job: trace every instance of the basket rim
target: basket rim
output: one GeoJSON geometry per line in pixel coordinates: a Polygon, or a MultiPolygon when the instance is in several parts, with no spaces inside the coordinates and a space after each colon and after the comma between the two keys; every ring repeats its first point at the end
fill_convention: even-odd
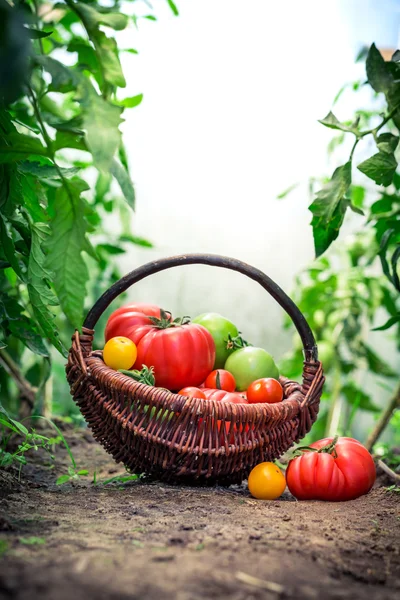
{"type": "MultiPolygon", "coordinates": [[[[88,369],[88,375],[93,382],[100,383],[97,376],[97,369],[101,369],[101,372],[105,379],[104,383],[112,386],[112,379],[121,383],[121,392],[130,393],[146,393],[150,396],[144,404],[149,404],[175,412],[181,412],[184,406],[197,405],[197,410],[201,410],[202,416],[212,416],[220,419],[235,416],[235,407],[241,407],[246,417],[246,421],[250,421],[264,415],[271,417],[286,411],[286,407],[290,404],[300,409],[308,393],[304,391],[302,384],[296,381],[290,380],[282,376],[279,378],[285,393],[285,386],[294,385],[298,387],[280,402],[272,404],[264,403],[222,403],[216,400],[204,399],[184,396],[161,387],[152,386],[139,382],[128,376],[107,366],[100,355],[101,351],[96,350],[84,359],[88,369]],[[91,369],[92,365],[96,370],[95,374],[91,369]],[[221,410],[227,414],[220,414],[221,410]],[[154,399],[154,394],[158,395],[154,399]]],[[[322,364],[316,360],[315,365],[322,364]]]]}

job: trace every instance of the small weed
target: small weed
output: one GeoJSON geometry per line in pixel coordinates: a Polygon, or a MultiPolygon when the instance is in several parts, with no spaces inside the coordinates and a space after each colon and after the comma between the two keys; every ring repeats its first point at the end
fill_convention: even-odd
{"type": "Polygon", "coordinates": [[[56,481],[56,485],[62,485],[73,480],[78,480],[83,476],[87,476],[88,474],[88,470],[82,469],[84,470],[77,470],[76,468],[69,466],[68,469],[68,473],[60,476],[56,481]]]}
{"type": "Polygon", "coordinates": [[[42,545],[46,543],[46,542],[45,538],[44,538],[33,536],[29,537],[23,537],[19,538],[19,542],[25,545],[42,545]]]}
{"type": "Polygon", "coordinates": [[[199,543],[195,548],[196,551],[200,551],[204,550],[205,546],[205,544],[203,543],[199,543]]]}
{"type": "Polygon", "coordinates": [[[388,487],[384,488],[385,492],[390,493],[400,493],[400,487],[394,484],[388,487]]]}
{"type": "Polygon", "coordinates": [[[145,533],[145,529],[142,527],[137,527],[131,530],[133,532],[145,533]]]}
{"type": "Polygon", "coordinates": [[[131,481],[135,481],[139,479],[141,475],[133,474],[129,474],[129,473],[126,475],[120,474],[102,481],[101,480],[96,482],[95,485],[106,485],[112,483],[117,483],[124,484],[131,481]]]}
{"type": "Polygon", "coordinates": [[[132,539],[132,545],[133,545],[139,548],[143,548],[144,547],[144,543],[139,540],[134,539],[133,541],[132,539]]]}

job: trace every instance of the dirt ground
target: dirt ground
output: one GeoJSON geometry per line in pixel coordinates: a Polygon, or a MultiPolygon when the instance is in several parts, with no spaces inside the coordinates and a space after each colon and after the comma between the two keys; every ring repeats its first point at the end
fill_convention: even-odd
{"type": "Polygon", "coordinates": [[[96,469],[97,481],[123,472],[85,430],[65,433],[79,467],[88,470],[91,476],[62,486],[55,486],[56,477],[65,472],[69,461],[66,451],[57,447],[55,468],[49,468],[47,457],[36,454],[35,463],[25,467],[20,484],[16,484],[9,473],[0,474],[0,598],[20,600],[122,600],[127,599],[156,600],[228,599],[233,600],[284,599],[363,599],[392,600],[400,598],[400,497],[378,486],[368,496],[346,503],[298,502],[287,492],[278,501],[268,502],[252,500],[245,486],[226,489],[175,487],[139,481],[124,484],[92,485],[91,480],[96,469]]]}

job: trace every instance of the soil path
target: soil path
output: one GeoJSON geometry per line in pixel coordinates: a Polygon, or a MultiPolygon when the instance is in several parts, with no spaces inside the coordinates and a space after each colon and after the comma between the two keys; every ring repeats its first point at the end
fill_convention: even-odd
{"type": "MultiPolygon", "coordinates": [[[[163,600],[229,599],[234,600],[282,599],[363,599],[392,600],[400,598],[400,506],[398,494],[391,494],[378,487],[367,496],[348,503],[296,502],[287,491],[279,501],[265,502],[252,500],[245,486],[226,489],[184,488],[138,482],[94,486],[89,480],[60,486],[54,484],[57,475],[65,472],[69,461],[66,452],[57,449],[56,469],[49,469],[43,457],[37,457],[35,464],[26,467],[21,485],[16,485],[6,473],[0,479],[0,497],[2,518],[0,522],[0,598],[22,600],[122,600],[126,599],[163,600]]],[[[123,472],[91,437],[89,431],[68,433],[68,438],[79,467],[97,473],[98,480],[123,472]]]]}

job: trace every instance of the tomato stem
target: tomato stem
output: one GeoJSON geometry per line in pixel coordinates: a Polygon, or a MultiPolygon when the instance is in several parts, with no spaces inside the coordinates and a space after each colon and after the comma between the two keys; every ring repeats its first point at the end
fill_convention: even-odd
{"type": "Polygon", "coordinates": [[[148,367],[144,364],[142,370],[126,370],[120,369],[119,371],[125,375],[130,377],[141,383],[148,385],[153,386],[155,385],[154,366],[148,367]]]}
{"type": "Polygon", "coordinates": [[[228,339],[223,341],[226,343],[226,348],[231,350],[234,349],[234,350],[253,345],[248,342],[242,338],[241,333],[240,331],[237,336],[232,337],[230,333],[228,333],[228,339]]]}
{"type": "Polygon", "coordinates": [[[296,448],[293,453],[293,457],[297,457],[302,455],[306,451],[321,453],[327,453],[332,454],[337,459],[336,444],[338,440],[337,434],[330,443],[325,446],[321,448],[314,448],[310,446],[301,446],[296,448]]]}
{"type": "Polygon", "coordinates": [[[170,311],[166,311],[160,308],[160,318],[152,316],[148,317],[152,324],[159,329],[163,329],[180,326],[186,325],[190,323],[190,317],[188,316],[178,317],[172,321],[172,316],[170,311]]]}

